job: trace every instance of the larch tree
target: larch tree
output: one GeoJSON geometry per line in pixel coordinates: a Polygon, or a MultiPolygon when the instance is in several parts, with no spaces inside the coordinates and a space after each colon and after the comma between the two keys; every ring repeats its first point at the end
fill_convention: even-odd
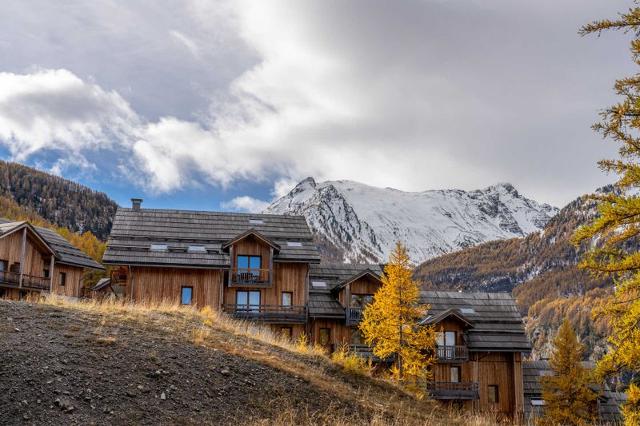
{"type": "MultiPolygon", "coordinates": [[[[600,161],[600,167],[605,171],[617,174],[616,191],[595,196],[598,202],[598,217],[590,224],[578,230],[573,241],[578,245],[582,244],[589,249],[580,266],[597,274],[612,275],[616,283],[615,294],[601,313],[609,319],[613,331],[609,339],[610,350],[598,365],[598,370],[602,375],[629,372],[635,377],[628,390],[628,400],[623,409],[626,425],[637,425],[640,417],[640,388],[637,381],[640,370],[640,257],[638,246],[640,234],[640,198],[637,193],[640,185],[640,72],[635,75],[617,80],[614,87],[616,93],[620,98],[619,102],[601,113],[601,122],[594,125],[594,129],[604,137],[612,140],[619,145],[619,158],[600,161]]],[[[630,48],[633,61],[640,66],[640,7],[636,6],[619,15],[617,19],[597,21],[584,26],[580,31],[582,35],[602,33],[607,30],[620,30],[633,35],[630,48]]]]}
{"type": "Polygon", "coordinates": [[[558,332],[553,342],[554,348],[549,362],[553,375],[541,377],[542,392],[545,403],[544,417],[540,423],[544,425],[579,425],[588,424],[594,421],[596,417],[596,401],[597,395],[590,387],[591,382],[589,372],[581,364],[584,350],[583,346],[578,340],[569,320],[565,319],[558,332]]]}
{"type": "Polygon", "coordinates": [[[421,324],[429,307],[420,305],[419,300],[420,293],[419,285],[412,277],[412,270],[407,249],[399,242],[391,254],[382,279],[382,287],[374,294],[373,302],[365,308],[360,326],[366,344],[372,347],[374,355],[382,359],[395,358],[392,374],[400,381],[409,380],[415,382],[429,377],[429,368],[434,361],[433,355],[435,346],[435,331],[433,327],[421,324]]]}

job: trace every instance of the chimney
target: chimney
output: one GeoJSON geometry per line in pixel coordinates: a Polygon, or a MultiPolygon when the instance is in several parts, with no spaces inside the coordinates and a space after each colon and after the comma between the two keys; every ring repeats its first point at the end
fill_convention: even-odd
{"type": "Polygon", "coordinates": [[[141,207],[141,202],[142,204],[143,199],[139,198],[131,198],[132,205],[132,209],[135,211],[140,211],[141,207]]]}

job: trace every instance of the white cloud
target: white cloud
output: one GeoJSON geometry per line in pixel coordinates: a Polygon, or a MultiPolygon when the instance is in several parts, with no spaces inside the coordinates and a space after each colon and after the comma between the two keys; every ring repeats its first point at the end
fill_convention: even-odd
{"type": "Polygon", "coordinates": [[[257,213],[261,212],[267,208],[270,203],[266,201],[261,200],[248,196],[239,196],[241,197],[236,197],[229,201],[221,203],[222,208],[228,210],[240,211],[244,212],[257,213]]]}

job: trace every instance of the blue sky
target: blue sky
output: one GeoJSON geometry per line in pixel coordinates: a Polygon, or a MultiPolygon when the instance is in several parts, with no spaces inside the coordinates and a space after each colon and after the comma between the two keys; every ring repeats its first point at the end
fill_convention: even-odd
{"type": "Polygon", "coordinates": [[[595,18],[612,17],[632,4],[628,1],[581,0],[522,2],[491,0],[456,2],[443,0],[365,1],[245,0],[85,1],[7,0],[0,5],[0,154],[3,158],[39,167],[105,192],[123,205],[133,196],[143,196],[146,206],[200,209],[258,210],[309,175],[319,180],[344,179],[410,191],[445,188],[477,189],[499,182],[512,182],[524,195],[559,206],[612,180],[597,169],[596,160],[615,155],[615,146],[600,139],[590,128],[600,110],[615,101],[611,88],[615,79],[635,72],[628,53],[628,35],[616,34],[582,38],[577,35],[578,26],[595,18]]]}

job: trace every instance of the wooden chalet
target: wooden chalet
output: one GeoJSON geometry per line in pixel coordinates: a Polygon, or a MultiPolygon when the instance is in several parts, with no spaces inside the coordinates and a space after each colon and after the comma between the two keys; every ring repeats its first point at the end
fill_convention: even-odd
{"type": "MultiPolygon", "coordinates": [[[[524,413],[525,419],[529,424],[533,424],[544,415],[545,403],[542,396],[542,387],[540,377],[551,375],[552,371],[547,360],[539,360],[537,361],[523,361],[523,368],[524,396],[524,413]]],[[[622,392],[618,392],[612,391],[606,384],[602,386],[594,389],[598,394],[594,409],[598,414],[598,420],[599,424],[621,424],[622,418],[620,407],[626,400],[626,394],[622,392]]],[[[594,363],[588,362],[582,362],[584,368],[591,369],[595,367],[594,363]]]]}
{"type": "Polygon", "coordinates": [[[310,265],[319,262],[320,257],[304,217],[155,209],[141,209],[141,200],[134,198],[132,208],[118,208],[103,260],[105,264],[114,266],[109,287],[129,300],[146,303],[178,303],[222,310],[237,318],[269,323],[273,328],[294,338],[304,331],[307,323],[308,290],[310,265]]]}
{"type": "Polygon", "coordinates": [[[521,316],[512,297],[505,293],[472,293],[425,291],[421,293],[421,302],[430,307],[424,323],[434,325],[437,332],[436,363],[432,371],[432,380],[427,386],[432,397],[437,400],[469,410],[500,414],[515,418],[522,418],[524,401],[522,363],[523,354],[530,351],[530,343],[525,333],[521,316]]]}
{"type": "Polygon", "coordinates": [[[4,219],[0,219],[0,297],[19,299],[27,295],[37,295],[43,293],[51,293],[71,297],[83,297],[83,279],[87,270],[105,269],[101,265],[72,245],[55,231],[40,227],[35,227],[26,221],[11,221],[4,219]]]}

